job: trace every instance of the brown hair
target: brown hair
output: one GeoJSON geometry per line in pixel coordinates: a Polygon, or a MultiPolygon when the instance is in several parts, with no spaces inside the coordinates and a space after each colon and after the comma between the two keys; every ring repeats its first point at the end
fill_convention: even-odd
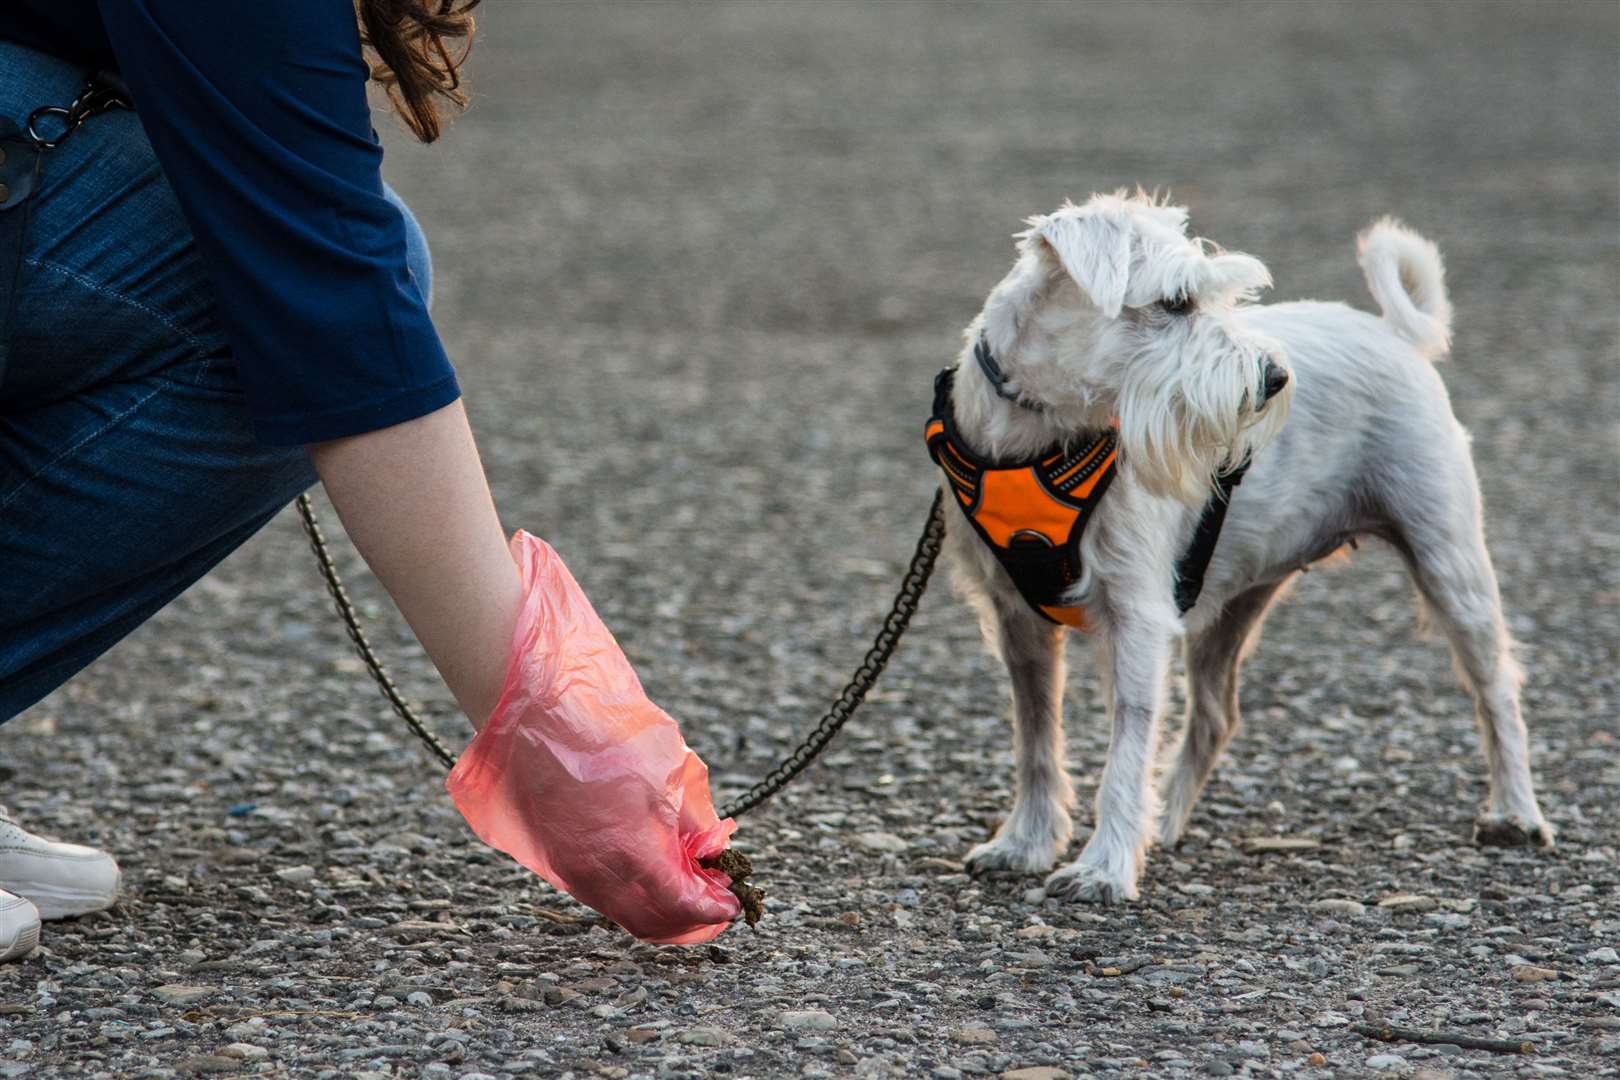
{"type": "Polygon", "coordinates": [[[363,44],[374,53],[370,76],[384,87],[408,128],[423,142],[433,142],[441,131],[440,98],[462,108],[468,100],[458,71],[470,48],[474,24],[472,10],[481,0],[356,0],[363,44]]]}

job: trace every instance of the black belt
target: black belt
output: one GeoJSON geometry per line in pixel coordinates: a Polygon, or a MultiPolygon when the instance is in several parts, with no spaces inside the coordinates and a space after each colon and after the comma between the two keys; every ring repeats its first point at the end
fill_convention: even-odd
{"type": "Polygon", "coordinates": [[[0,116],[0,381],[3,377],[10,345],[10,326],[17,295],[24,242],[32,211],[31,197],[38,187],[45,153],[61,145],[85,120],[114,108],[133,108],[128,91],[117,77],[103,72],[90,75],[77,97],[67,106],[45,105],[34,109],[21,127],[8,117],[0,116]]]}

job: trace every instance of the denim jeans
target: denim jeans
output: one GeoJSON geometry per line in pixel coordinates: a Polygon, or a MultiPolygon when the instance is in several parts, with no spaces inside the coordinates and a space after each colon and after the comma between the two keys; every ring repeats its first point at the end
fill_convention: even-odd
{"type": "MultiPolygon", "coordinates": [[[[251,434],[237,371],[216,311],[212,288],[187,226],[135,114],[117,110],[91,118],[58,148],[47,153],[24,245],[13,310],[0,350],[7,358],[0,376],[0,722],[9,719],[62,684],[206,573],[317,479],[302,448],[262,447],[251,434]]],[[[71,102],[84,80],[82,68],[0,41],[0,114],[21,121],[35,106],[71,102]]],[[[420,229],[406,210],[412,275],[426,296],[431,288],[429,257],[420,229]]],[[[291,341],[288,348],[309,348],[317,343],[291,341]]]]}

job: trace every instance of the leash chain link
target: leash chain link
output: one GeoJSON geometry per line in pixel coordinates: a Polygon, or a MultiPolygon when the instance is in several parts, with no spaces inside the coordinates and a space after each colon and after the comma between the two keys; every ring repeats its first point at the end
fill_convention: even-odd
{"type": "MultiPolygon", "coordinates": [[[[856,712],[886,666],[917,609],[938,558],[944,535],[943,492],[936,490],[927,521],[891,609],[858,669],[808,737],[750,789],[719,812],[721,818],[741,816],[775,795],[809,767],[856,712]]],[[[327,587],[350,638],[373,679],[394,710],[447,768],[454,767],[457,758],[429,731],[402,696],[371,647],[331,557],[308,495],[300,495],[295,503],[327,587]]]]}
{"type": "Polygon", "coordinates": [[[85,120],[113,109],[133,109],[132,102],[122,90],[103,81],[101,76],[95,75],[88,79],[78,95],[68,106],[47,105],[36,108],[26,118],[25,128],[27,136],[36,148],[42,151],[52,150],[60,146],[85,120]],[[54,137],[48,137],[39,131],[40,122],[47,117],[55,117],[63,127],[54,137]]]}

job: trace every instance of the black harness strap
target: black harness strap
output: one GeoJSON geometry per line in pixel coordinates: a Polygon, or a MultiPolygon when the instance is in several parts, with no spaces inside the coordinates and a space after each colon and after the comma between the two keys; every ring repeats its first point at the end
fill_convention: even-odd
{"type": "Polygon", "coordinates": [[[1241,482],[1250,462],[1246,459],[1232,470],[1220,474],[1217,479],[1217,493],[1205,504],[1190,545],[1176,564],[1175,599],[1179,610],[1183,615],[1194,607],[1203,587],[1205,576],[1219,538],[1229,506],[1232,493],[1241,482]]]}

